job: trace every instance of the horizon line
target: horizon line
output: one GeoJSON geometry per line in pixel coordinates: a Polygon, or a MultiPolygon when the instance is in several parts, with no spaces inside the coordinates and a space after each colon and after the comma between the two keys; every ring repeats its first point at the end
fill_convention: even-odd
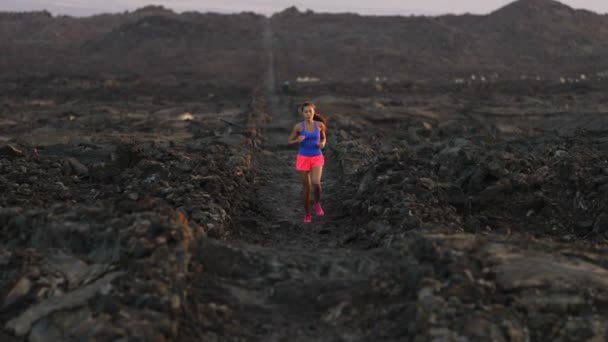
{"type": "MultiPolygon", "coordinates": [[[[243,9],[241,10],[235,10],[213,7],[207,7],[200,9],[177,10],[173,8],[163,5],[148,4],[133,9],[129,9],[114,11],[108,11],[99,9],[99,12],[95,12],[95,9],[91,9],[91,13],[75,14],[63,13],[57,10],[50,10],[47,8],[40,9],[16,10],[6,10],[0,9],[0,14],[20,14],[46,12],[50,14],[54,17],[62,17],[85,18],[106,15],[116,15],[136,12],[148,8],[161,8],[172,12],[179,15],[184,13],[217,14],[236,14],[251,13],[262,16],[271,17],[292,8],[296,9],[301,13],[311,12],[317,14],[352,14],[362,16],[381,16],[392,17],[396,16],[411,17],[431,17],[471,15],[476,16],[483,16],[488,15],[521,0],[515,0],[490,11],[478,12],[465,11],[459,12],[446,12],[415,10],[407,12],[397,12],[393,13],[386,11],[367,12],[367,11],[345,10],[336,11],[328,10],[301,9],[294,5],[286,7],[278,11],[259,11],[243,9]]],[[[556,0],[549,0],[578,11],[585,11],[600,15],[608,15],[608,12],[602,13],[594,10],[583,8],[576,8],[556,0]]]]}

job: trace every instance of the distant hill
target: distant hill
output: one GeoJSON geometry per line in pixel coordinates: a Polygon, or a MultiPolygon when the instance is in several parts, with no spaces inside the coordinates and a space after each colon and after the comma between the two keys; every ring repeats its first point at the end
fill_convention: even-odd
{"type": "Polygon", "coordinates": [[[361,16],[350,14],[319,14],[299,11],[293,7],[273,16],[275,31],[280,35],[281,47],[279,59],[283,61],[281,77],[292,78],[296,75],[310,75],[325,79],[356,80],[384,75],[390,79],[441,79],[467,76],[473,74],[498,75],[511,78],[523,75],[540,75],[544,77],[608,71],[608,16],[582,10],[576,10],[553,0],[519,0],[487,15],[450,15],[435,17],[414,16],[404,17],[361,16]]]}
{"type": "MultiPolygon", "coordinates": [[[[608,16],[582,10],[576,10],[553,0],[518,0],[487,15],[448,15],[435,17],[417,16],[369,16],[304,12],[292,7],[271,16],[271,22],[275,38],[275,58],[278,78],[293,80],[301,76],[312,76],[329,81],[357,81],[379,77],[391,80],[450,79],[477,74],[487,77],[516,78],[524,75],[554,78],[585,73],[590,74],[608,71],[608,16]]],[[[262,40],[265,17],[251,13],[228,15],[190,12],[179,14],[159,6],[148,6],[133,12],[78,18],[63,16],[54,17],[47,12],[15,13],[0,13],[0,48],[3,53],[0,69],[2,77],[49,74],[111,77],[128,74],[143,78],[158,79],[168,77],[179,79],[190,78],[212,82],[258,83],[264,71],[265,59],[262,40]]]]}
{"type": "Polygon", "coordinates": [[[6,51],[4,63],[0,62],[0,69],[3,77],[15,77],[31,75],[55,75],[89,77],[114,77],[135,76],[146,79],[165,79],[171,77],[181,80],[193,79],[211,82],[220,82],[255,84],[261,76],[265,53],[261,50],[262,40],[263,16],[247,13],[233,15],[205,14],[190,12],[179,14],[159,6],[149,6],[136,11],[119,14],[107,14],[83,18],[63,16],[53,17],[47,12],[0,14],[0,49],[6,51]]]}

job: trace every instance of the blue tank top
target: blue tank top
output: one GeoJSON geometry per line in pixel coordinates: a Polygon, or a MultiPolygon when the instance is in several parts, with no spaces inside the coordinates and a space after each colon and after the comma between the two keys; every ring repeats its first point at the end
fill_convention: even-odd
{"type": "Polygon", "coordinates": [[[304,120],[302,123],[301,135],[305,136],[305,140],[300,143],[299,155],[310,157],[321,155],[322,153],[321,149],[317,145],[320,141],[320,130],[318,126],[316,121],[313,121],[315,129],[313,132],[306,132],[304,120]]]}

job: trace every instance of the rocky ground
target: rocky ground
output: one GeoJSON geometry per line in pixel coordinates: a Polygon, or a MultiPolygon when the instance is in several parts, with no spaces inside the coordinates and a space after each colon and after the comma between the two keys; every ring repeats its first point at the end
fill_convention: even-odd
{"type": "Polygon", "coordinates": [[[266,82],[253,89],[185,83],[179,86],[75,79],[37,79],[1,84],[2,118],[0,122],[0,253],[1,337],[3,341],[113,340],[160,341],[395,341],[604,341],[608,336],[608,262],[606,258],[608,231],[605,190],[607,180],[605,83],[555,84],[524,81],[489,85],[329,84],[294,88],[289,96],[276,93],[272,32],[266,31],[264,42],[269,65],[266,82]],[[329,118],[323,200],[327,215],[302,225],[301,186],[293,166],[296,151],[285,146],[291,126],[299,119],[293,105],[311,98],[329,118]]]}
{"type": "MultiPolygon", "coordinates": [[[[574,96],[571,90],[546,87],[529,92],[524,83],[490,91],[494,99],[484,100],[486,90],[461,90],[448,96],[426,89],[385,91],[365,97],[344,92],[341,96],[320,95],[325,91],[300,90],[330,116],[331,135],[325,179],[328,217],[317,219],[309,226],[300,225],[302,210],[298,208],[299,192],[296,175],[288,172],[294,151],[285,150],[284,139],[296,115],[276,118],[264,128],[262,149],[254,158],[256,174],[255,198],[261,205],[240,218],[230,241],[204,240],[198,254],[204,268],[193,280],[188,303],[198,303],[197,317],[184,326],[182,338],[193,335],[206,340],[388,340],[523,341],[534,340],[605,340],[607,262],[602,183],[605,178],[602,115],[597,102],[603,86],[598,85],[574,96]],[[566,108],[584,113],[574,122],[566,108]]],[[[297,103],[305,97],[283,100],[297,103]]]]}
{"type": "MultiPolygon", "coordinates": [[[[4,102],[9,114],[2,121],[1,183],[2,191],[0,216],[3,237],[2,252],[2,286],[4,297],[2,317],[7,333],[33,340],[97,339],[102,340],[123,336],[140,337],[146,340],[161,340],[177,332],[177,317],[181,311],[193,245],[204,236],[220,238],[229,234],[226,229],[236,208],[246,204],[239,188],[250,185],[251,151],[260,142],[256,127],[267,118],[254,93],[241,97],[238,90],[224,90],[224,94],[204,94],[204,100],[168,101],[162,97],[133,99],[115,92],[115,100],[93,99],[81,104],[78,99],[39,99],[6,97],[4,102]],[[243,100],[224,103],[224,96],[243,100]]],[[[171,89],[165,89],[164,94],[170,98],[171,89]]]]}

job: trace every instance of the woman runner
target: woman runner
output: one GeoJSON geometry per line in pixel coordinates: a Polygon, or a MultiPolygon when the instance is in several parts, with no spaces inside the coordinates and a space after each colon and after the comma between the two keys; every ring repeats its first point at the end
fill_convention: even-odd
{"type": "Polygon", "coordinates": [[[316,112],[316,106],[311,102],[305,102],[299,106],[299,110],[304,120],[294,125],[288,143],[289,146],[300,144],[299,150],[296,161],[296,170],[300,172],[304,191],[304,200],[305,212],[304,223],[310,223],[312,220],[310,194],[311,183],[314,190],[314,203],[313,207],[317,216],[323,216],[324,212],[320,204],[321,190],[321,177],[324,164],[324,157],[321,150],[325,147],[326,141],[326,120],[316,112]]]}

